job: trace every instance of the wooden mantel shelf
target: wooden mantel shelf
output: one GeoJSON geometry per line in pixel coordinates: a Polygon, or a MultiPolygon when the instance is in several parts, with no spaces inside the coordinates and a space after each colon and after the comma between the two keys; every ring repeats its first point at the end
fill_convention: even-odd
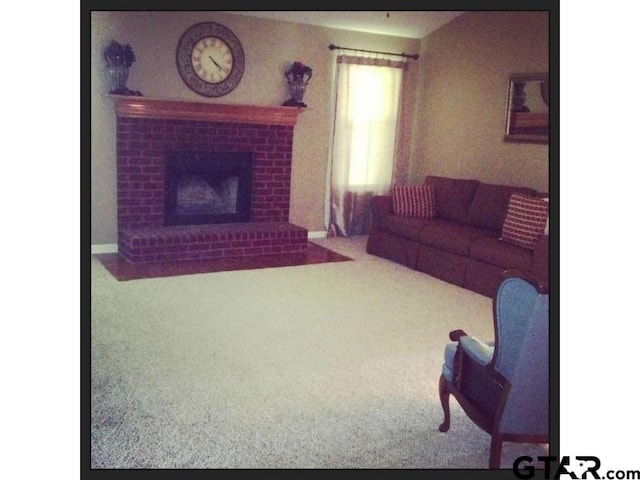
{"type": "Polygon", "coordinates": [[[300,108],[279,106],[260,106],[208,103],[179,100],[173,100],[136,96],[109,95],[115,103],[115,110],[118,117],[207,121],[291,126],[295,125],[300,108]]]}

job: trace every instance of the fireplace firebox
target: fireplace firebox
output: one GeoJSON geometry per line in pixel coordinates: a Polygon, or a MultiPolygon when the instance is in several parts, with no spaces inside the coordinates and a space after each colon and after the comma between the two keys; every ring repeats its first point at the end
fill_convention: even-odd
{"type": "Polygon", "coordinates": [[[168,151],[166,155],[165,172],[165,225],[193,225],[244,222],[249,222],[251,214],[251,194],[253,153],[249,152],[168,151]]]}

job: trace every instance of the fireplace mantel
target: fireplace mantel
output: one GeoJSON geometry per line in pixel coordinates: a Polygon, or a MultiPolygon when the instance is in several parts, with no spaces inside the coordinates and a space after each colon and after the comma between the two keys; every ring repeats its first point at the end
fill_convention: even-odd
{"type": "Polygon", "coordinates": [[[197,120],[215,122],[295,126],[300,108],[295,107],[243,105],[208,103],[180,100],[174,100],[136,96],[109,95],[114,102],[117,116],[125,118],[141,118],[187,120],[197,120]]]}

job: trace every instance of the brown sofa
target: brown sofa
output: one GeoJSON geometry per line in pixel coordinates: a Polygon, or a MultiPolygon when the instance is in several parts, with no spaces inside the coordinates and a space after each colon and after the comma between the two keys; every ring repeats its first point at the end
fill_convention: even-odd
{"type": "Polygon", "coordinates": [[[470,179],[458,179],[428,175],[423,182],[427,185],[433,185],[435,194],[436,216],[428,219],[398,216],[394,214],[391,195],[377,196],[372,199],[372,222],[366,249],[368,253],[385,258],[486,296],[492,297],[505,270],[514,269],[530,273],[543,285],[548,285],[549,244],[547,235],[541,235],[533,249],[517,246],[500,239],[511,193],[521,193],[531,196],[541,197],[547,195],[530,188],[489,184],[470,179]]]}

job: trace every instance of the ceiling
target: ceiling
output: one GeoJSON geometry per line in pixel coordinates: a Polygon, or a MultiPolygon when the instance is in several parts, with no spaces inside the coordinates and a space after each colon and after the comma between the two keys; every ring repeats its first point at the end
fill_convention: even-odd
{"type": "Polygon", "coordinates": [[[228,11],[227,13],[250,16],[274,20],[286,21],[363,32],[420,39],[463,13],[463,11],[228,11]]]}

